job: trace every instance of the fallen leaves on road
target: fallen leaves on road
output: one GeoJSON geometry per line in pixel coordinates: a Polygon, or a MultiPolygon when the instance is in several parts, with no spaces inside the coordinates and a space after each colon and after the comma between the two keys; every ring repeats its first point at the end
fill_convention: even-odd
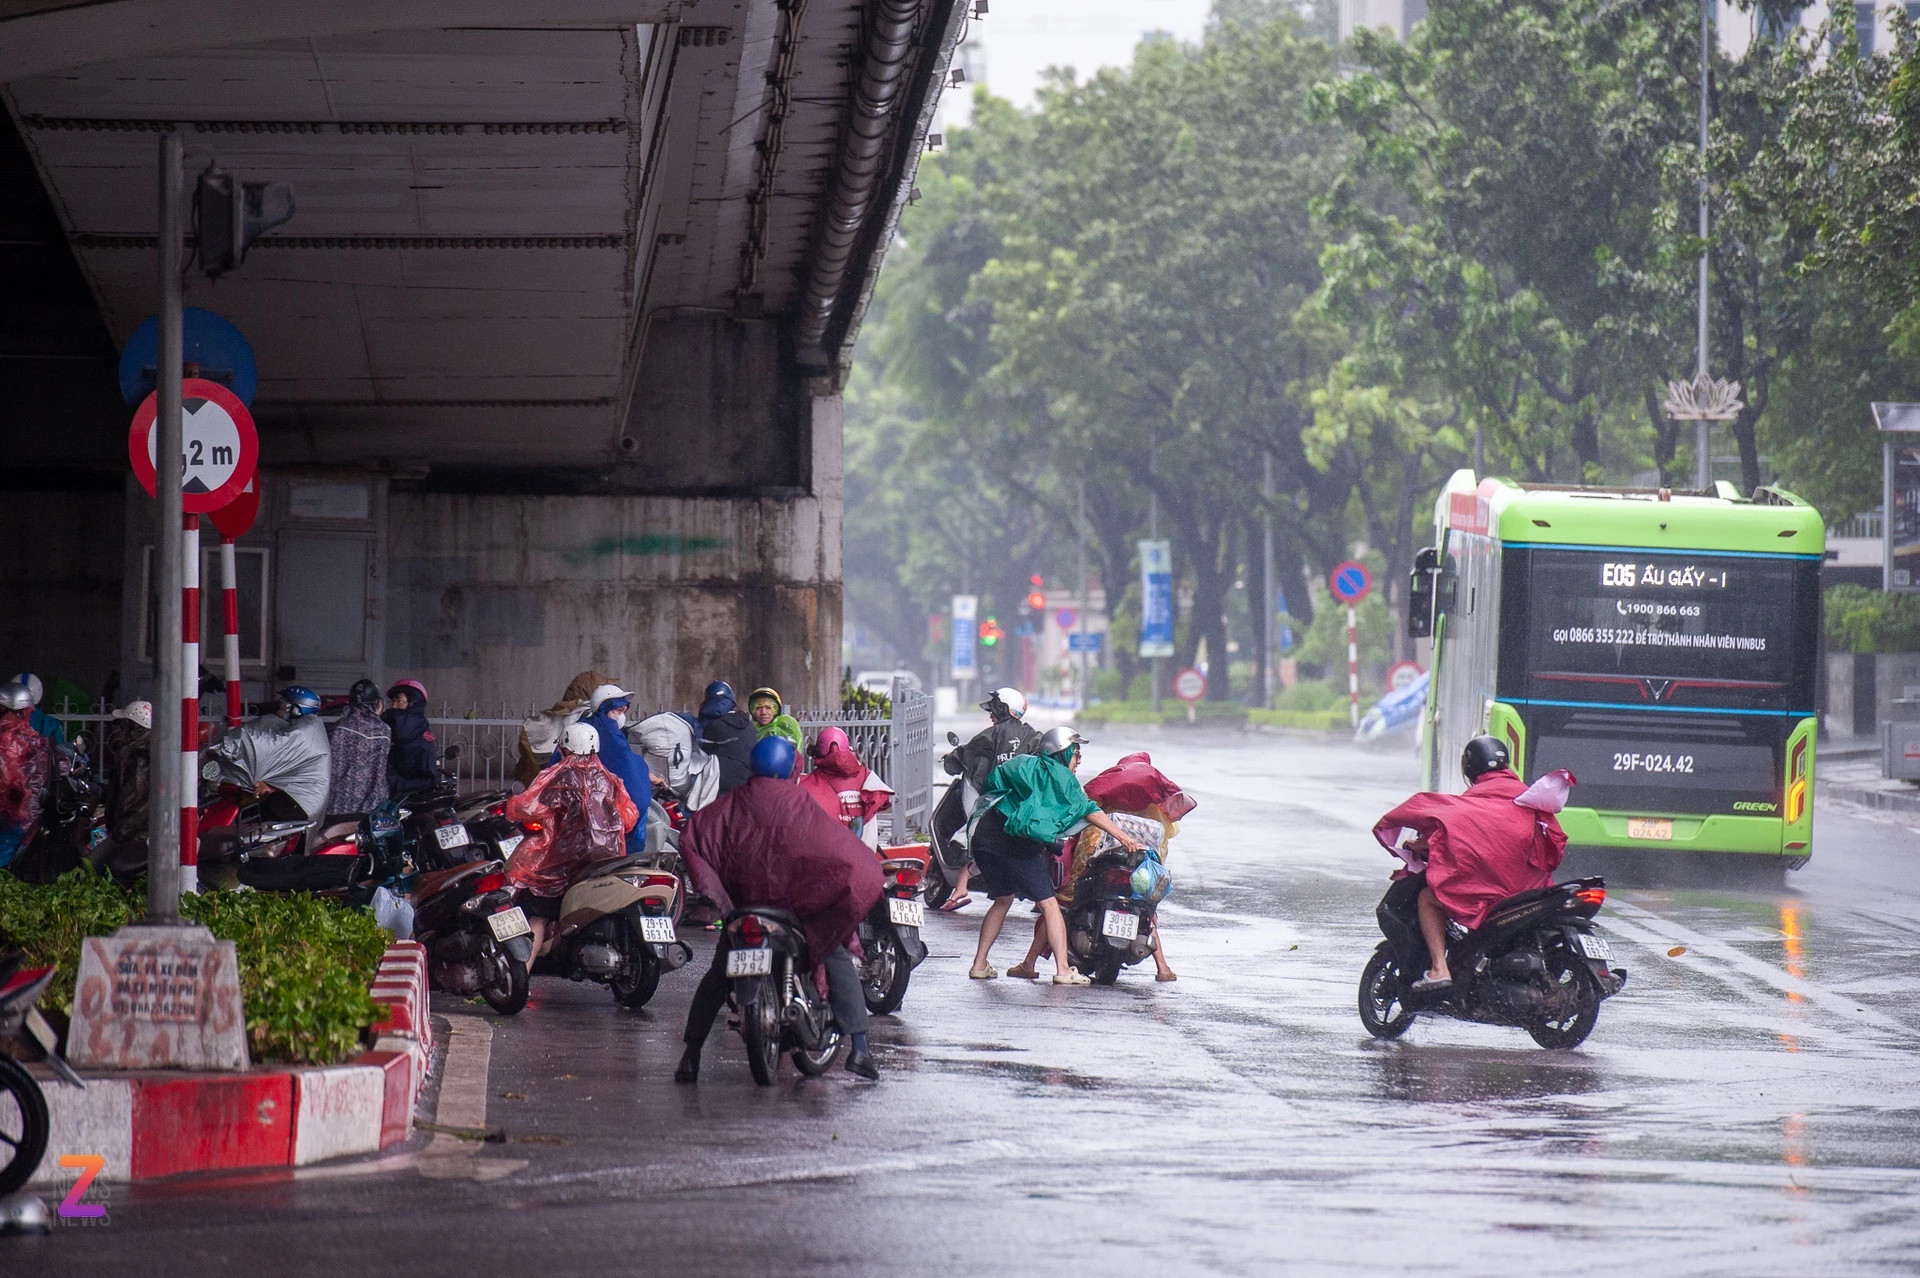
{"type": "Polygon", "coordinates": [[[1687,947],[1683,945],[1673,947],[1666,952],[1669,957],[1679,957],[1687,953],[1687,947]]]}

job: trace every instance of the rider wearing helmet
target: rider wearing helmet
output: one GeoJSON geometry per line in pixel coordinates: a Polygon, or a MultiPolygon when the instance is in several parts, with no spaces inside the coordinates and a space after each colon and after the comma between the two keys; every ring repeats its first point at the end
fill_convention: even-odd
{"type": "Polygon", "coordinates": [[[697,720],[698,742],[702,750],[719,762],[719,789],[722,794],[745,782],[751,774],[750,757],[759,734],[752,719],[737,707],[731,685],[718,679],[707,685],[697,720]]]}
{"type": "MultiPolygon", "coordinates": [[[[652,801],[651,777],[647,765],[631,747],[624,732],[632,717],[632,694],[616,684],[609,683],[595,687],[590,695],[591,714],[574,726],[588,726],[595,731],[600,764],[620,781],[628,797],[643,815],[652,801]]],[[[630,831],[627,840],[627,852],[636,856],[645,850],[645,825],[643,821],[630,831]]],[[[555,752],[553,759],[559,762],[566,747],[563,733],[562,747],[555,752]]]]}
{"type": "Polygon", "coordinates": [[[565,891],[599,867],[627,855],[630,833],[643,828],[642,812],[617,778],[601,765],[605,736],[588,722],[570,724],[563,732],[556,761],[539,773],[525,791],[507,800],[505,816],[529,830],[509,861],[508,878],[519,890],[515,900],[528,915],[536,958],[547,950],[550,925],[558,920],[565,891]]]}
{"type": "MultiPolygon", "coordinates": [[[[741,906],[784,908],[799,918],[811,960],[825,969],[830,1005],[839,1028],[852,1040],[846,1070],[872,1080],[879,1075],[867,1043],[868,1014],[856,965],[845,947],[884,891],[878,858],[791,779],[796,752],[786,737],[770,735],[757,743],[751,757],[752,778],[689,817],[681,839],[681,857],[696,889],[726,914],[741,906]]],[[[697,1083],[702,1047],[728,994],[724,932],[712,966],[695,991],[685,1031],[685,1052],[675,1075],[676,1082],[697,1083]]]]}
{"type": "Polygon", "coordinates": [[[1051,854],[1061,840],[1089,824],[1111,835],[1130,852],[1141,845],[1098,807],[1073,775],[1085,739],[1065,726],[1053,728],[1038,739],[1034,753],[1018,755],[993,768],[971,818],[971,846],[986,891],[993,902],[983,919],[971,975],[975,979],[993,979],[999,975],[986,959],[1016,896],[1037,903],[1055,958],[1054,984],[1085,985],[1090,981],[1070,966],[1063,916],[1053,893],[1051,854]]]}
{"type": "MultiPolygon", "coordinates": [[[[1029,706],[1021,690],[1009,686],[992,690],[979,706],[990,715],[990,724],[962,747],[960,754],[963,811],[971,812],[977,804],[989,774],[1000,764],[1023,753],[1031,753],[1041,734],[1023,720],[1029,706]]],[[[940,908],[946,911],[957,910],[970,903],[967,887],[973,868],[971,864],[959,874],[948,900],[940,908]]]]}
{"type": "Polygon", "coordinates": [[[1425,885],[1417,900],[1421,931],[1429,953],[1429,970],[1413,987],[1417,993],[1444,993],[1453,983],[1447,960],[1447,923],[1452,920],[1469,929],[1480,928],[1495,905],[1514,894],[1550,885],[1568,842],[1555,816],[1573,779],[1564,770],[1549,774],[1530,788],[1511,768],[1507,744],[1484,734],[1466,743],[1460,765],[1469,787],[1462,795],[1419,793],[1386,814],[1373,828],[1376,839],[1406,862],[1408,869],[1425,875],[1425,885]]]}
{"type": "Polygon", "coordinates": [[[27,686],[18,682],[0,684],[0,866],[8,865],[33,836],[53,773],[53,750],[51,741],[32,727],[33,700],[27,686]]]}
{"type": "Polygon", "coordinates": [[[437,763],[437,743],[427,721],[428,696],[423,684],[414,679],[400,679],[389,688],[387,696],[389,706],[382,717],[392,732],[388,766],[388,786],[391,797],[397,801],[434,787],[440,780],[437,763]]]}
{"type": "Polygon", "coordinates": [[[388,800],[387,768],[391,750],[391,730],[380,717],[382,699],[377,683],[363,678],[351,686],[346,713],[327,729],[331,754],[329,808],[343,814],[369,813],[388,800]]]}
{"type": "Polygon", "coordinates": [[[321,700],[313,690],[301,685],[290,685],[281,691],[275,712],[260,715],[229,733],[211,749],[222,762],[223,781],[252,789],[262,800],[261,813],[268,820],[319,820],[327,814],[331,782],[331,749],[325,726],[318,717],[321,700]]]}
{"type": "Polygon", "coordinates": [[[65,726],[59,719],[39,708],[44,698],[44,685],[37,675],[30,672],[22,672],[12,677],[13,681],[25,686],[30,696],[30,723],[34,730],[46,737],[58,746],[66,746],[65,726]]]}

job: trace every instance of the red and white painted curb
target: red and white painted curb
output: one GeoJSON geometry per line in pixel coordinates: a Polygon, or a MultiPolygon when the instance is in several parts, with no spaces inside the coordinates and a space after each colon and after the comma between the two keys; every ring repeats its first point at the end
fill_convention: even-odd
{"type": "Polygon", "coordinates": [[[72,1182],[75,1172],[59,1165],[60,1155],[98,1155],[106,1161],[98,1179],[127,1182],[205,1171],[299,1167],[333,1158],[373,1153],[406,1140],[412,1129],[414,1105],[427,1078],[433,1043],[424,947],[411,941],[394,943],[384,954],[370,994],[386,1008],[373,1049],[334,1067],[297,1067],[226,1074],[133,1071],[89,1077],[85,1091],[54,1081],[44,1086],[53,1125],[47,1151],[33,1181],[35,1185],[72,1182]]]}

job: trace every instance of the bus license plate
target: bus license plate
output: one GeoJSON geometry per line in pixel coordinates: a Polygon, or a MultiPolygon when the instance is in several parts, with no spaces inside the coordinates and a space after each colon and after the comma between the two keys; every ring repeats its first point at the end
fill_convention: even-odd
{"type": "Polygon", "coordinates": [[[1671,819],[1663,818],[1629,818],[1627,826],[1628,837],[1636,839],[1670,841],[1673,837],[1673,823],[1671,819]]]}
{"type": "Polygon", "coordinates": [[[889,921],[896,925],[918,928],[924,926],[924,912],[922,903],[916,900],[889,897],[889,921]]]}
{"type": "Polygon", "coordinates": [[[502,942],[530,933],[532,929],[521,907],[516,906],[488,916],[488,922],[496,940],[502,942]]]}
{"type": "Polygon", "coordinates": [[[440,850],[449,850],[471,844],[470,836],[463,823],[454,823],[435,828],[435,837],[440,850]]]}
{"type": "Polygon", "coordinates": [[[673,918],[664,916],[641,916],[641,928],[643,941],[653,944],[670,944],[677,940],[673,918]]]}
{"type": "Polygon", "coordinates": [[[726,973],[729,978],[770,975],[772,951],[768,949],[735,949],[728,952],[726,973]]]}
{"type": "Polygon", "coordinates": [[[1577,933],[1577,940],[1586,958],[1607,961],[1611,961],[1612,955],[1609,944],[1603,937],[1584,933],[1577,933]]]}
{"type": "Polygon", "coordinates": [[[1103,935],[1117,940],[1132,941],[1138,936],[1139,917],[1127,912],[1108,909],[1104,914],[1102,927],[1103,935]]]}

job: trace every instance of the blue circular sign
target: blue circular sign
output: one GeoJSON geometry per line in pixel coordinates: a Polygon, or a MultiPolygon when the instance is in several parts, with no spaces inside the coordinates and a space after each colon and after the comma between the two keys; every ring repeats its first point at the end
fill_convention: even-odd
{"type": "MultiPolygon", "coordinates": [[[[251,405],[257,386],[257,366],[251,346],[239,329],[224,317],[200,308],[187,306],[183,313],[183,360],[199,369],[191,374],[228,388],[244,405],[251,405]]],[[[150,317],[137,328],[122,351],[118,371],[122,396],[129,405],[137,405],[156,390],[158,335],[157,317],[150,317]]]]}
{"type": "Polygon", "coordinates": [[[1354,561],[1346,561],[1336,566],[1329,575],[1329,584],[1331,592],[1340,602],[1351,605],[1357,603],[1366,596],[1371,587],[1371,575],[1364,565],[1354,561]]]}

